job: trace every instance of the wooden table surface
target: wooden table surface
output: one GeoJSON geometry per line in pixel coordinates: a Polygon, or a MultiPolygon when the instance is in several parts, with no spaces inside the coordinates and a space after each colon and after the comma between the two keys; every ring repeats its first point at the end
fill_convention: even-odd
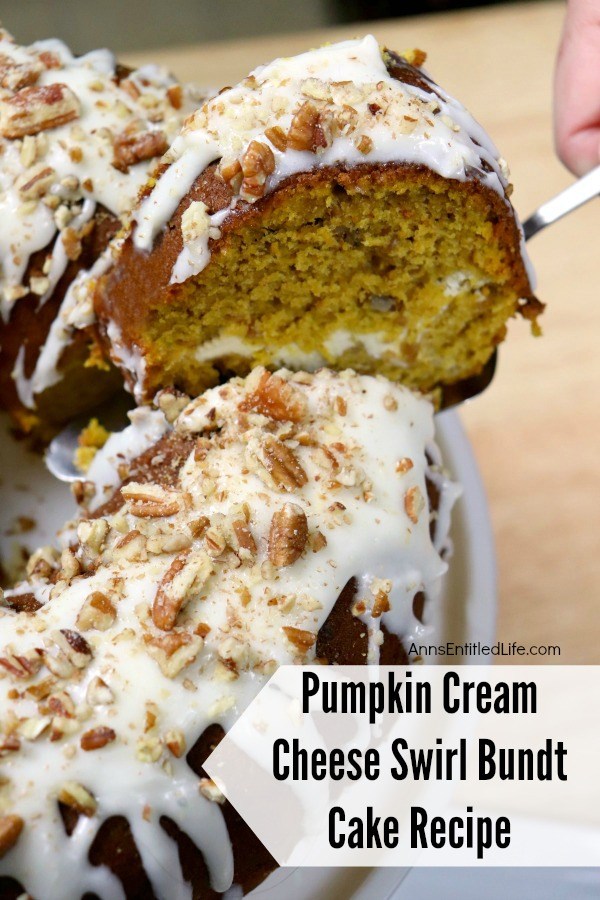
{"type": "MultiPolygon", "coordinates": [[[[492,387],[460,412],[478,459],[488,496],[497,546],[499,574],[499,637],[507,642],[560,645],[562,663],[600,663],[600,319],[598,229],[600,222],[600,203],[595,202],[533,239],[529,249],[538,275],[538,295],[546,304],[543,339],[532,339],[524,322],[513,321],[492,387]]],[[[380,42],[397,49],[418,46],[428,51],[428,70],[445,88],[456,95],[487,128],[510,165],[515,186],[514,203],[523,217],[573,180],[554,157],[551,128],[551,92],[553,63],[562,23],[563,5],[552,2],[455,13],[249,41],[170,49],[154,55],[182,78],[217,87],[237,81],[250,69],[279,55],[289,55],[323,43],[372,31],[380,42]]]]}

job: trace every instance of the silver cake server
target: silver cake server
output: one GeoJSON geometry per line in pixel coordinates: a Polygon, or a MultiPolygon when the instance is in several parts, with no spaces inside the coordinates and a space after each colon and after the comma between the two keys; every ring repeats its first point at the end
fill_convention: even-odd
{"type": "MultiPolygon", "coordinates": [[[[120,430],[128,424],[127,411],[133,407],[133,398],[123,394],[99,408],[73,421],[56,436],[47,449],[45,459],[49,471],[59,480],[73,482],[82,479],[82,473],[75,467],[74,458],[78,445],[78,436],[93,416],[111,431],[120,430]]],[[[524,238],[528,240],[544,228],[596,197],[600,195],[600,165],[542,205],[523,223],[524,238]]],[[[480,374],[447,389],[442,402],[443,410],[455,406],[483,392],[492,381],[496,367],[497,352],[494,353],[480,374]]]]}
{"type": "Polygon", "coordinates": [[[596,197],[600,196],[600,164],[590,172],[576,181],[560,193],[539,207],[523,224],[525,239],[528,240],[544,228],[596,197]]]}

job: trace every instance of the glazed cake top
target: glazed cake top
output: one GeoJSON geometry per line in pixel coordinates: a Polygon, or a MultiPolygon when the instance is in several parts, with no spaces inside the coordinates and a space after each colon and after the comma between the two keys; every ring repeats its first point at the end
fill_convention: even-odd
{"type": "Polygon", "coordinates": [[[356,579],[353,613],[364,627],[366,661],[377,661],[386,628],[408,641],[428,635],[437,620],[451,505],[458,492],[438,464],[431,405],[397,384],[353,373],[275,374],[260,369],[189,402],[168,392],[158,396],[159,410],[136,409],[130,429],[110,439],[93,463],[84,489],[89,514],[74,524],[63,555],[45,549],[31,559],[29,579],[8,596],[0,612],[3,645],[0,652],[0,841],[0,872],[18,878],[33,895],[68,900],[91,891],[104,898],[121,895],[110,871],[87,864],[87,853],[101,822],[113,814],[126,815],[156,896],[171,897],[173,884],[182,885],[177,849],[157,822],[167,814],[204,853],[214,890],[225,891],[232,882],[232,853],[214,784],[197,779],[184,756],[209,723],[232,724],[278,665],[314,660],[319,631],[350,578],[356,579]],[[83,814],[72,839],[66,836],[57,809],[56,798],[83,814]],[[424,590],[429,618],[423,625],[413,612],[413,597],[424,590]],[[434,481],[440,496],[437,512],[431,513],[426,481],[434,481]],[[435,540],[430,537],[430,516],[436,515],[435,540]],[[16,612],[12,607],[29,606],[32,612],[16,612]]]}
{"type": "Polygon", "coordinates": [[[199,96],[189,89],[184,89],[166,72],[155,66],[146,66],[131,72],[120,68],[109,50],[97,50],[76,58],[60,40],[42,40],[27,47],[19,46],[7,32],[0,31],[0,256],[0,309],[6,321],[15,300],[31,291],[46,301],[76,250],[82,232],[99,204],[118,217],[131,208],[155,160],[162,155],[178,132],[185,114],[198,104],[199,96]],[[28,264],[33,252],[49,248],[43,274],[27,281],[28,264]]]}
{"type": "Polygon", "coordinates": [[[199,174],[210,164],[219,160],[218,172],[234,191],[231,203],[224,211],[208,210],[202,201],[193,202],[184,214],[181,224],[184,247],[172,271],[172,282],[181,282],[205,268],[210,256],[210,240],[219,238],[219,226],[241,200],[252,203],[274,189],[287,176],[325,166],[396,162],[424,165],[448,179],[478,179],[506,198],[509,172],[488,135],[459,102],[450,97],[409,60],[419,64],[425,55],[416,50],[404,58],[382,51],[373,35],[362,39],[337,43],[259,67],[235,87],[224,90],[189,117],[165,158],[170,164],[135,213],[134,242],[138,248],[147,251],[199,174]]]}

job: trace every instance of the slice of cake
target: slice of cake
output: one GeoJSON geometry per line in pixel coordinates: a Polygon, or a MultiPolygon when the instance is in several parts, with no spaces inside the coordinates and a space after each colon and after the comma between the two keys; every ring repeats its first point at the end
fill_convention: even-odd
{"type": "Polygon", "coordinates": [[[237,379],[190,402],[175,393],[162,393],[158,410],[135,410],[131,427],[110,439],[94,460],[79,495],[87,511],[72,527],[64,551],[40,550],[30,561],[28,580],[7,594],[0,609],[0,756],[0,897],[6,900],[26,891],[40,900],[79,900],[83,895],[141,897],[218,897],[234,883],[248,893],[276,865],[203,771],[204,759],[279,664],[313,661],[356,664],[406,662],[408,642],[436,633],[451,509],[458,490],[443,473],[433,439],[433,408],[428,402],[381,378],[325,371],[312,375],[256,370],[244,381],[237,379]]]}
{"type": "Polygon", "coordinates": [[[120,218],[130,210],[150,171],[180,129],[184,117],[198,102],[200,96],[154,65],[133,71],[118,65],[109,50],[99,50],[77,58],[59,40],[42,40],[28,47],[19,46],[6,32],[0,31],[0,406],[10,411],[24,431],[39,430],[43,424],[60,422],[98,402],[122,382],[98,345],[88,288],[108,264],[102,253],[120,226],[120,218]]]}
{"type": "Polygon", "coordinates": [[[139,399],[150,399],[158,388],[170,384],[193,394],[233,373],[244,374],[255,364],[312,370],[324,365],[380,374],[426,392],[454,384],[479,373],[505,334],[507,319],[519,312],[534,321],[542,306],[533,298],[519,225],[511,206],[507,167],[484,130],[419,67],[424,55],[417,51],[401,56],[381,49],[373,37],[328,46],[258,68],[239,84],[222,92],[188,119],[134,214],[134,225],[96,294],[97,315],[113,357],[139,399]]]}

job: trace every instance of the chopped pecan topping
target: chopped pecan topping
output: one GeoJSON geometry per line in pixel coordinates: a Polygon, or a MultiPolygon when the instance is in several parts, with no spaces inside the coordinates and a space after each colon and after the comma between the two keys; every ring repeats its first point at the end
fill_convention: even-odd
{"type": "Polygon", "coordinates": [[[25,174],[17,179],[16,183],[20,196],[25,200],[36,200],[44,196],[55,180],[56,174],[53,168],[44,164],[40,164],[27,170],[25,174]]]}
{"type": "Polygon", "coordinates": [[[286,150],[288,145],[286,132],[279,126],[272,126],[274,127],[267,128],[264,133],[266,138],[272,143],[275,148],[282,152],[286,150]]]}
{"type": "Polygon", "coordinates": [[[114,696],[112,690],[100,676],[94,676],[88,686],[86,694],[86,701],[91,706],[95,706],[111,704],[114,702],[114,696]]]}
{"type": "Polygon", "coordinates": [[[113,167],[126,174],[132,165],[164,154],[168,148],[168,143],[165,133],[159,129],[141,133],[133,134],[123,133],[116,138],[114,144],[113,167]]]}
{"type": "Polygon", "coordinates": [[[244,397],[238,407],[242,412],[255,412],[277,421],[287,421],[300,422],[306,413],[306,401],[302,393],[291,384],[280,377],[272,374],[265,370],[262,374],[258,383],[254,389],[244,397]]]}
{"type": "Polygon", "coordinates": [[[107,629],[114,623],[116,616],[116,610],[111,600],[103,593],[99,591],[93,591],[85,601],[79,613],[77,620],[77,626],[83,630],[95,629],[103,631],[107,629]]]}
{"type": "Polygon", "coordinates": [[[14,752],[16,752],[20,749],[21,743],[20,739],[16,735],[12,734],[10,735],[0,735],[0,758],[14,752]]]}
{"type": "Polygon", "coordinates": [[[164,675],[169,678],[175,678],[181,671],[195,660],[203,645],[203,639],[198,635],[194,635],[184,632],[173,632],[155,637],[146,634],[144,640],[148,651],[157,661],[164,675]]]}
{"type": "Polygon", "coordinates": [[[32,677],[40,670],[42,663],[42,659],[36,650],[31,650],[21,654],[15,653],[10,644],[5,647],[5,656],[0,657],[0,666],[6,670],[15,677],[21,679],[26,679],[32,677]]]}
{"type": "Polygon", "coordinates": [[[201,778],[199,785],[199,791],[207,800],[221,804],[224,804],[226,798],[214,782],[208,778],[201,778]]]}
{"type": "Polygon", "coordinates": [[[166,419],[170,424],[174,423],[180,414],[190,402],[190,398],[182,392],[175,389],[163,389],[155,397],[155,404],[163,413],[166,419]]]}
{"type": "Polygon", "coordinates": [[[99,726],[87,731],[81,736],[80,743],[82,750],[87,751],[91,751],[103,748],[108,744],[112,742],[116,739],[116,735],[113,729],[105,726],[99,726]]]}
{"type": "Polygon", "coordinates": [[[265,144],[259,141],[253,140],[249,144],[247,149],[241,160],[241,166],[244,178],[256,176],[266,176],[272,173],[275,167],[275,160],[271,149],[265,144]]]}
{"type": "Polygon", "coordinates": [[[57,54],[51,51],[47,50],[38,53],[38,58],[45,68],[49,70],[56,69],[60,69],[62,65],[60,58],[57,54]]]}
{"type": "Polygon", "coordinates": [[[74,781],[66,781],[61,787],[58,793],[58,801],[73,809],[77,812],[87,817],[91,817],[97,812],[97,802],[91,793],[84,787],[80,784],[74,781]]]}
{"type": "Polygon", "coordinates": [[[413,48],[402,53],[403,58],[411,65],[417,68],[419,68],[423,66],[427,58],[427,53],[421,49],[413,48]]]}
{"type": "Polygon", "coordinates": [[[68,547],[62,553],[60,557],[60,566],[61,564],[60,576],[68,582],[69,582],[81,572],[81,564],[72,551],[68,547]]]}
{"type": "Polygon", "coordinates": [[[310,631],[290,626],[283,626],[282,630],[285,634],[288,640],[292,644],[303,653],[305,653],[316,643],[317,635],[310,631]]]}
{"type": "Polygon", "coordinates": [[[408,457],[404,457],[396,462],[395,469],[396,473],[404,474],[411,470],[414,465],[413,461],[408,457]]]}
{"type": "Polygon", "coordinates": [[[334,399],[334,407],[337,414],[341,416],[345,416],[347,412],[347,404],[345,399],[340,395],[336,395],[334,399]]]}
{"type": "Polygon", "coordinates": [[[11,91],[17,91],[23,88],[35,84],[43,70],[43,66],[39,62],[32,60],[27,62],[19,63],[14,60],[10,57],[4,54],[0,54],[0,86],[11,91]]]}
{"type": "Polygon", "coordinates": [[[66,691],[60,691],[49,696],[44,704],[40,704],[40,711],[45,714],[56,716],[63,718],[73,718],[75,714],[75,706],[71,697],[66,691]]]}
{"type": "Polygon", "coordinates": [[[306,545],[308,534],[307,518],[303,509],[296,504],[287,503],[273,514],[270,529],[268,547],[268,553],[269,559],[274,566],[279,567],[289,566],[300,557],[306,545]]]}
{"type": "Polygon", "coordinates": [[[9,815],[0,816],[0,859],[11,849],[16,845],[24,826],[24,820],[18,815],[11,814],[9,815]]]}
{"type": "Polygon", "coordinates": [[[177,84],[169,87],[166,92],[168,100],[173,108],[178,110],[183,106],[183,89],[181,85],[177,84]]]}
{"type": "Polygon", "coordinates": [[[166,746],[176,758],[181,758],[184,754],[186,750],[186,744],[185,737],[182,731],[178,730],[171,730],[166,733],[164,737],[164,742],[166,746]]]}
{"type": "Polygon", "coordinates": [[[83,547],[93,556],[98,554],[103,549],[105,540],[108,535],[110,528],[108,521],[103,518],[99,518],[89,521],[85,520],[79,523],[77,530],[77,535],[83,547]]]}
{"type": "Polygon", "coordinates": [[[152,608],[152,619],[156,627],[169,632],[174,626],[179,613],[194,591],[199,590],[209,577],[212,571],[210,558],[207,554],[201,551],[196,552],[184,551],[176,556],[161,581],[152,608]]]}
{"type": "Polygon", "coordinates": [[[79,117],[80,113],[80,105],[78,99],[66,84],[55,83],[44,86],[33,86],[23,88],[11,97],[0,101],[0,132],[4,137],[13,139],[35,134],[47,129],[63,125],[79,117]]]}
{"type": "Polygon", "coordinates": [[[311,102],[306,100],[293,117],[287,136],[287,147],[294,150],[309,150],[314,152],[319,148],[327,147],[327,140],[320,120],[321,116],[319,109],[311,102]]]}
{"type": "Polygon", "coordinates": [[[146,539],[139,530],[135,529],[126,534],[116,542],[112,549],[112,556],[115,561],[139,561],[146,558],[146,539]]]}
{"type": "Polygon", "coordinates": [[[204,535],[204,544],[207,554],[215,559],[221,556],[225,551],[227,547],[227,540],[221,528],[217,526],[212,526],[207,529],[204,535]]]}
{"type": "Polygon", "coordinates": [[[245,518],[236,518],[232,523],[232,528],[235,539],[237,545],[236,550],[245,551],[246,555],[254,556],[257,551],[256,542],[245,518]]]}
{"type": "Polygon", "coordinates": [[[188,526],[193,537],[196,538],[202,537],[206,530],[210,524],[209,518],[205,516],[200,516],[200,517],[189,522],[188,526]]]}
{"type": "Polygon", "coordinates": [[[61,649],[71,664],[77,668],[83,668],[88,665],[93,655],[91,648],[83,636],[76,631],[69,629],[62,629],[54,634],[54,639],[59,648],[61,649]]]}
{"type": "Polygon", "coordinates": [[[121,488],[121,494],[127,504],[128,510],[134,516],[144,518],[157,518],[166,517],[176,514],[181,508],[183,501],[182,495],[176,491],[172,491],[155,484],[143,484],[131,482],[121,488]]]}
{"type": "Polygon", "coordinates": [[[375,595],[373,605],[371,611],[372,618],[378,618],[385,612],[389,611],[390,605],[388,593],[384,592],[383,590],[379,590],[375,595]]]}
{"type": "Polygon", "coordinates": [[[425,504],[422,494],[418,486],[413,486],[406,491],[404,498],[404,508],[410,520],[415,524],[418,522],[420,514],[424,508],[425,504]]]}
{"type": "Polygon", "coordinates": [[[232,190],[238,192],[241,186],[243,178],[242,166],[238,159],[235,159],[229,162],[221,161],[218,168],[218,172],[222,179],[231,186],[232,190]]]}
{"type": "Polygon", "coordinates": [[[280,490],[291,491],[303,486],[308,482],[308,476],[291,449],[278,439],[272,436],[268,436],[254,448],[249,447],[249,451],[259,464],[258,474],[280,490]]]}
{"type": "Polygon", "coordinates": [[[252,202],[264,195],[267,177],[275,170],[275,160],[271,148],[266,144],[252,140],[241,160],[241,167],[243,179],[239,191],[242,198],[252,202]]]}
{"type": "Polygon", "coordinates": [[[362,154],[366,154],[370,153],[373,147],[373,142],[371,138],[366,135],[362,135],[360,139],[357,143],[357,148],[362,154]]]}
{"type": "Polygon", "coordinates": [[[313,553],[318,552],[326,546],[327,546],[327,539],[318,529],[314,534],[310,536],[309,540],[311,549],[313,553]]]}

